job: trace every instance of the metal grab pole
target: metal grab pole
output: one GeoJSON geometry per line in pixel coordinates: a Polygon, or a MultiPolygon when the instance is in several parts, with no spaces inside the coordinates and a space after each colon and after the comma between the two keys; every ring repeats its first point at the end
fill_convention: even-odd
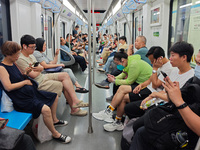
{"type": "Polygon", "coordinates": [[[94,0],[92,5],[93,7],[93,12],[92,17],[93,15],[93,85],[95,82],[95,73],[94,68],[97,68],[95,66],[96,62],[95,64],[96,59],[95,61],[96,57],[96,21],[94,13],[94,4],[95,6],[94,0]]]}
{"type": "Polygon", "coordinates": [[[89,78],[88,82],[89,88],[89,120],[88,133],[93,133],[92,122],[92,111],[91,113],[92,105],[92,84],[91,80],[92,82],[91,65],[91,0],[86,1],[88,2],[88,15],[89,13],[88,17],[89,15],[88,22],[88,30],[89,44],[88,42],[89,46],[89,50],[88,48],[89,54],[88,53],[89,58],[89,78]]]}

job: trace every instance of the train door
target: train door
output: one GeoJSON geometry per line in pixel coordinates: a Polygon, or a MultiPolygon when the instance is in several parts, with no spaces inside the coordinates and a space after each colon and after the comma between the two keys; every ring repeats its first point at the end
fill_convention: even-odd
{"type": "Polygon", "coordinates": [[[52,52],[52,41],[53,43],[52,39],[53,25],[53,13],[47,10],[43,9],[42,11],[41,20],[43,22],[42,25],[43,26],[42,29],[43,27],[42,31],[42,35],[44,39],[46,42],[46,52],[45,52],[48,58],[53,59],[52,52]]]}

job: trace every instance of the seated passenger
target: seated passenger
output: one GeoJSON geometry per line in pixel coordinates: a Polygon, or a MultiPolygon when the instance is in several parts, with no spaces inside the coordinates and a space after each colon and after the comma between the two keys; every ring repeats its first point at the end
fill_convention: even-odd
{"type": "MultiPolygon", "coordinates": [[[[119,39],[119,43],[120,43],[119,47],[118,52],[119,50],[120,49],[124,49],[126,51],[128,47],[126,37],[125,36],[121,36],[119,39]]],[[[108,53],[105,48],[104,51],[103,50],[102,55],[103,63],[100,63],[99,66],[101,66],[105,64],[108,57],[108,53]]],[[[110,56],[114,56],[115,52],[114,53],[110,56]]]]}
{"type": "MultiPolygon", "coordinates": [[[[200,99],[199,98],[199,93],[196,91],[199,91],[200,87],[200,71],[199,60],[198,62],[196,58],[195,76],[192,78],[180,89],[179,82],[176,81],[172,82],[168,76],[165,79],[165,84],[163,84],[164,87],[167,92],[170,99],[173,104],[175,105],[178,117],[179,117],[182,122],[184,121],[187,126],[187,127],[184,132],[188,133],[187,134],[188,139],[186,139],[186,137],[181,136],[182,138],[174,148],[175,149],[179,149],[179,148],[176,147],[184,147],[180,149],[189,150],[194,150],[197,144],[200,134],[200,128],[199,130],[200,122],[200,112],[199,107],[200,109],[199,103],[200,99]],[[192,88],[194,92],[191,92],[188,87],[193,87],[192,86],[196,88],[192,88]]],[[[152,144],[152,142],[149,138],[155,135],[151,132],[150,134],[149,132],[143,124],[135,133],[131,145],[130,150],[134,150],[143,149],[154,150],[159,148],[155,147],[158,143],[160,148],[162,146],[166,148],[166,144],[164,143],[163,142],[172,142],[172,144],[174,140],[168,141],[169,139],[167,138],[168,140],[163,140],[162,143],[161,144],[157,142],[158,140],[155,141],[156,144],[152,144]]],[[[200,53],[198,53],[199,56],[197,56],[200,61],[200,53]]],[[[157,133],[156,128],[154,132],[155,133],[157,133]]],[[[158,137],[162,136],[162,131],[160,136],[158,137]]],[[[173,115],[173,120],[175,120],[174,117],[173,115]]],[[[159,137],[159,141],[161,141],[160,139],[159,137]]],[[[170,127],[170,122],[169,125],[170,127]]],[[[166,135],[165,138],[166,139],[166,135]]]]}
{"type": "MultiPolygon", "coordinates": [[[[76,95],[74,89],[73,85],[69,76],[66,72],[57,73],[45,74],[41,74],[41,71],[43,71],[43,67],[40,65],[36,67],[32,67],[32,69],[27,75],[37,81],[39,85],[38,84],[38,89],[41,90],[52,92],[54,92],[58,94],[58,96],[61,96],[62,90],[63,92],[65,97],[71,108],[71,115],[79,115],[83,116],[87,114],[87,111],[83,110],[77,107],[87,107],[89,103],[83,103],[85,102],[79,100],[76,95]]],[[[21,44],[22,48],[21,53],[18,60],[16,62],[21,71],[24,73],[26,68],[28,67],[35,62],[36,62],[36,58],[32,55],[36,47],[36,42],[35,38],[30,35],[23,35],[21,39],[21,44]]]]}
{"type": "MultiPolygon", "coordinates": [[[[184,87],[183,86],[187,81],[189,79],[194,76],[194,70],[191,68],[190,63],[193,53],[193,47],[192,45],[185,42],[176,42],[170,49],[170,62],[173,67],[178,67],[175,69],[173,69],[169,75],[169,77],[172,82],[176,81],[179,82],[180,88],[184,87]]],[[[143,100],[138,101],[130,103],[125,106],[125,114],[130,118],[134,118],[143,116],[145,112],[145,110],[140,109],[140,105],[142,106],[147,101],[153,98],[159,98],[163,100],[168,101],[168,99],[165,91],[161,91],[159,92],[152,92],[148,97],[143,100]]]]}
{"type": "Polygon", "coordinates": [[[53,136],[53,138],[60,141],[60,142],[67,143],[71,141],[71,138],[68,136],[60,134],[55,128],[54,126],[58,125],[67,125],[67,121],[58,120],[56,116],[56,111],[57,107],[58,97],[56,93],[47,92],[43,91],[38,91],[37,86],[38,85],[34,82],[24,77],[33,69],[30,67],[26,68],[24,72],[25,76],[20,72],[18,68],[15,64],[15,61],[19,58],[20,52],[21,47],[17,43],[9,41],[8,41],[3,44],[2,48],[2,52],[5,57],[1,63],[0,64],[0,70],[1,68],[0,75],[0,86],[12,100],[15,110],[23,112],[32,113],[34,119],[38,118],[42,113],[44,121],[44,122],[47,127],[51,132],[53,136]]]}
{"type": "Polygon", "coordinates": [[[103,38],[101,35],[100,39],[101,38],[99,42],[100,44],[100,45],[96,53],[99,54],[97,53],[101,53],[101,49],[108,43],[107,35],[105,34],[103,34],[103,38]]]}
{"type": "Polygon", "coordinates": [[[146,48],[146,43],[147,41],[145,36],[138,36],[136,39],[134,44],[136,49],[138,50],[134,53],[133,49],[133,45],[130,45],[127,53],[129,55],[135,54],[139,54],[141,57],[141,59],[145,61],[151,65],[151,64],[150,60],[146,57],[146,55],[148,51],[147,46],[146,48]]]}
{"type": "Polygon", "coordinates": [[[70,45],[70,41],[72,37],[69,33],[68,35],[67,33],[66,40],[65,42],[64,38],[60,38],[61,47],[60,45],[60,47],[66,51],[72,54],[75,60],[80,66],[82,70],[82,72],[86,71],[84,72],[87,73],[86,67],[87,69],[86,61],[84,57],[80,56],[74,51],[76,48],[77,47],[73,47],[70,45]]]}
{"type": "MultiPolygon", "coordinates": [[[[45,68],[43,69],[54,68],[60,66],[65,67],[64,64],[57,64],[58,59],[59,49],[56,50],[55,56],[53,61],[51,61],[51,60],[47,58],[46,54],[42,53],[46,51],[46,44],[45,40],[44,40],[41,38],[37,38],[36,41],[36,47],[37,47],[33,54],[37,60],[37,61],[40,62],[40,66],[41,65],[45,68]]],[[[61,71],[63,72],[67,72],[72,82],[76,87],[76,92],[85,93],[89,92],[79,84],[76,77],[74,75],[71,69],[69,68],[65,68],[61,71]]]]}
{"type": "MultiPolygon", "coordinates": [[[[142,60],[141,59],[140,55],[133,55],[128,57],[129,56],[125,53],[119,52],[114,55],[114,60],[118,65],[120,61],[122,65],[120,65],[118,66],[124,68],[122,73],[116,77],[112,76],[113,75],[108,75],[108,80],[111,82],[116,84],[117,85],[129,85],[131,90],[131,86],[136,86],[141,83],[149,79],[152,73],[152,68],[149,64],[142,60]]],[[[118,94],[115,94],[115,95],[111,103],[107,109],[99,112],[100,113],[93,113],[93,117],[99,120],[103,120],[107,122],[113,122],[112,116],[113,114],[114,109],[121,103],[121,99],[117,99],[118,94]]],[[[121,122],[120,121],[120,126],[118,129],[118,130],[122,130],[123,128],[123,126],[121,122]]],[[[120,115],[114,123],[117,124],[119,123],[118,120],[121,119],[120,115]]]]}
{"type": "MultiPolygon", "coordinates": [[[[162,91],[163,89],[161,86],[163,82],[163,76],[161,73],[158,78],[157,73],[157,71],[160,67],[159,71],[163,71],[168,74],[170,74],[173,68],[168,60],[165,56],[164,50],[160,47],[151,47],[146,56],[147,56],[153,65],[153,73],[149,79],[144,82],[140,83],[139,85],[135,84],[129,85],[121,85],[114,96],[111,103],[111,106],[115,108],[117,107],[117,115],[115,119],[115,122],[111,124],[106,124],[104,125],[104,129],[108,131],[122,130],[123,126],[121,122],[121,119],[124,113],[124,108],[126,104],[132,102],[145,99],[148,96],[153,92],[158,91],[162,91]]],[[[104,113],[104,118],[110,117],[108,114],[104,113]]]]}

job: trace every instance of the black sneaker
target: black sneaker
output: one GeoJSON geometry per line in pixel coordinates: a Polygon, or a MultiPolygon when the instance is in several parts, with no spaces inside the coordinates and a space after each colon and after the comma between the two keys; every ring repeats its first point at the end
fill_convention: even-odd
{"type": "Polygon", "coordinates": [[[58,138],[53,137],[53,139],[54,139],[62,143],[69,143],[71,141],[71,137],[61,134],[62,135],[58,138]]]}
{"type": "Polygon", "coordinates": [[[56,123],[54,123],[55,128],[57,126],[64,126],[68,124],[68,122],[63,120],[60,120],[56,123]]]}

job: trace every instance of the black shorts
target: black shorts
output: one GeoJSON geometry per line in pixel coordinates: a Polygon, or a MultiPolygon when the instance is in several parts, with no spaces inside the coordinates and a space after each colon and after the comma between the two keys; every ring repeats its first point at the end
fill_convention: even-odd
{"type": "MultiPolygon", "coordinates": [[[[132,102],[145,99],[147,97],[151,94],[151,91],[147,88],[142,89],[139,93],[140,94],[136,94],[132,92],[130,93],[129,94],[130,102],[132,102]]],[[[134,88],[139,84],[135,83],[131,85],[131,86],[133,92],[134,88]]]]}

